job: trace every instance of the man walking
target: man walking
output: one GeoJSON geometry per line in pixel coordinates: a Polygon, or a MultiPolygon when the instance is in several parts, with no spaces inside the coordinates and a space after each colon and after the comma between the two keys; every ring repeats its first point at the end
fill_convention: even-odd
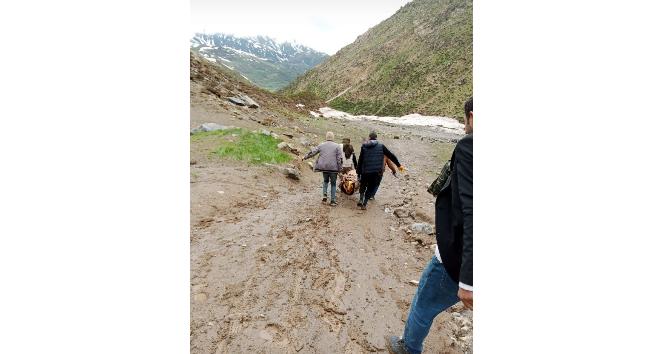
{"type": "Polygon", "coordinates": [[[423,347],[423,343],[436,316],[460,300],[469,309],[473,309],[473,196],[472,192],[473,172],[473,105],[472,97],[465,104],[465,131],[467,135],[459,141],[453,152],[450,180],[439,193],[436,199],[435,210],[436,235],[437,245],[434,256],[422,273],[418,287],[411,304],[410,310],[402,338],[394,336],[388,338],[387,348],[391,354],[421,354],[423,347]]]}
{"type": "Polygon", "coordinates": [[[333,132],[326,132],[326,141],[314,148],[302,158],[303,161],[320,153],[320,155],[315,164],[314,171],[323,173],[323,202],[327,202],[327,189],[329,183],[330,185],[330,193],[331,197],[330,204],[332,206],[336,206],[336,185],[337,175],[342,166],[342,152],[341,145],[334,142],[334,136],[333,132]]]}
{"type": "Polygon", "coordinates": [[[362,210],[366,210],[367,201],[374,197],[381,182],[385,164],[385,157],[392,161],[403,172],[404,169],[399,162],[396,156],[384,145],[377,141],[377,134],[373,130],[369,135],[369,141],[362,144],[359,158],[357,166],[357,172],[360,177],[360,198],[357,204],[362,210]]]}

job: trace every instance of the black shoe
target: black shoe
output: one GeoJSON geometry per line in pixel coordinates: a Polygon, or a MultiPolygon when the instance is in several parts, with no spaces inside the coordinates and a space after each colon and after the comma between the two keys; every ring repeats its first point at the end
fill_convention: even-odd
{"type": "Polygon", "coordinates": [[[337,206],[337,202],[335,201],[331,201],[330,204],[330,206],[337,206]]]}
{"type": "Polygon", "coordinates": [[[388,352],[391,354],[409,354],[408,350],[406,349],[405,344],[403,340],[396,336],[388,336],[390,337],[386,337],[387,347],[388,352]]]}
{"type": "Polygon", "coordinates": [[[326,202],[327,200],[327,196],[325,196],[327,195],[323,196],[322,202],[326,202]]]}
{"type": "Polygon", "coordinates": [[[360,210],[367,210],[366,204],[361,204],[360,208],[362,209],[360,210]]]}
{"type": "Polygon", "coordinates": [[[357,204],[358,207],[362,206],[362,202],[360,201],[358,201],[357,204]]]}

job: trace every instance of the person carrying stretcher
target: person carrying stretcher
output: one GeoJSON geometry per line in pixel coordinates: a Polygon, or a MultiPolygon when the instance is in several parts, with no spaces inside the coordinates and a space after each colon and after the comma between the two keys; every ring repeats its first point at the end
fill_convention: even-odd
{"type": "Polygon", "coordinates": [[[350,138],[344,138],[342,148],[343,152],[342,157],[342,162],[341,177],[340,190],[347,195],[353,195],[359,187],[358,177],[356,172],[357,162],[353,147],[350,142],[350,138]]]}

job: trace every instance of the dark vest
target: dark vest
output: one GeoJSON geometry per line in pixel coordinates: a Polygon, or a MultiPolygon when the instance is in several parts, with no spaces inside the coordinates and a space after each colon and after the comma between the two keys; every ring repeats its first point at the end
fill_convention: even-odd
{"type": "Polygon", "coordinates": [[[375,173],[383,171],[384,161],[384,157],[383,146],[380,142],[374,145],[366,143],[362,146],[363,161],[362,173],[375,173]]]}

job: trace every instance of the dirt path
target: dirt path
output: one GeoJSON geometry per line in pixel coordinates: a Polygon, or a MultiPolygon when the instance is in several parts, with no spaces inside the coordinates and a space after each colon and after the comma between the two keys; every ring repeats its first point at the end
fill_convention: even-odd
{"type": "MultiPolygon", "coordinates": [[[[321,177],[302,163],[303,178],[299,181],[288,180],[265,167],[218,159],[210,156],[205,144],[192,146],[191,221],[191,353],[352,353],[385,352],[384,335],[401,334],[415,288],[409,281],[418,279],[423,268],[432,256],[433,235],[407,234],[404,228],[415,222],[433,222],[433,199],[425,189],[440,164],[440,154],[449,154],[451,145],[430,140],[437,132],[404,129],[385,125],[380,127],[384,141],[409,170],[408,176],[400,175],[398,179],[386,174],[374,201],[370,202],[367,212],[355,207],[357,195],[351,197],[338,193],[339,205],[333,208],[320,202],[321,177]],[[402,218],[394,215],[397,208],[402,218]]],[[[472,314],[458,305],[437,318],[426,343],[425,353],[460,353],[472,351],[472,314]]],[[[359,122],[319,121],[310,128],[351,133],[369,130],[372,126],[359,122]]],[[[216,114],[192,109],[192,126],[202,120],[248,127],[252,124],[245,119],[240,121],[226,114],[216,114]]]]}

